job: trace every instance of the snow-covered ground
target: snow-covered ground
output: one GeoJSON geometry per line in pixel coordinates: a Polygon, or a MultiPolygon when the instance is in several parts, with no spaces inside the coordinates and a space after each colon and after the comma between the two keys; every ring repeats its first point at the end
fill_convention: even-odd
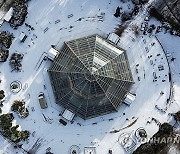
{"type": "MultiPolygon", "coordinates": [[[[63,110],[60,106],[56,104],[47,72],[47,70],[51,64],[50,60],[40,63],[42,57],[50,48],[53,44],[59,50],[64,42],[72,39],[97,33],[105,37],[116,28],[120,20],[113,16],[117,6],[121,5],[126,10],[130,8],[132,4],[130,2],[126,3],[122,3],[118,0],[80,0],[76,1],[72,0],[55,0],[51,1],[47,0],[30,0],[28,8],[28,17],[25,22],[31,25],[36,30],[30,30],[24,25],[15,30],[11,29],[7,23],[4,23],[0,30],[7,30],[13,33],[15,37],[10,49],[10,54],[16,52],[24,54],[24,58],[22,64],[22,72],[16,73],[11,71],[10,67],[8,62],[0,64],[0,79],[3,81],[0,84],[0,89],[4,89],[6,93],[6,100],[2,109],[4,114],[10,112],[10,107],[14,100],[19,99],[24,99],[30,114],[27,118],[21,119],[15,114],[15,123],[19,124],[23,130],[25,129],[31,132],[29,140],[23,144],[23,148],[27,150],[31,149],[36,141],[39,140],[41,146],[33,153],[44,154],[47,148],[51,146],[51,152],[58,154],[67,154],[71,146],[75,145],[79,146],[82,154],[84,153],[84,147],[96,147],[96,154],[107,154],[109,149],[113,149],[113,154],[121,154],[126,153],[118,141],[119,137],[122,133],[132,133],[140,127],[144,127],[149,138],[159,129],[155,122],[146,123],[153,117],[162,123],[169,121],[168,113],[177,112],[179,108],[180,97],[178,93],[180,89],[180,70],[179,49],[180,39],[174,36],[167,34],[159,34],[158,38],[167,52],[172,54],[177,59],[173,62],[170,62],[170,67],[173,74],[173,86],[174,96],[173,103],[163,112],[154,107],[156,105],[163,110],[167,108],[166,104],[170,94],[169,68],[165,54],[162,47],[155,36],[135,36],[130,28],[126,29],[118,44],[121,47],[127,50],[127,54],[135,83],[131,91],[136,94],[136,99],[130,106],[122,105],[118,112],[91,119],[85,121],[78,117],[75,118],[75,123],[64,126],[59,123],[59,113],[63,110]],[[41,111],[37,97],[40,92],[44,92],[48,105],[47,109],[41,111]],[[22,90],[17,94],[12,93],[9,86],[11,82],[17,80],[22,83],[22,90]],[[29,37],[24,43],[20,43],[18,37],[22,31],[29,37]],[[158,65],[163,65],[164,70],[158,71],[158,65]],[[154,71],[158,80],[153,82],[154,77],[153,73],[154,71]],[[110,133],[115,130],[121,130],[116,133],[110,133]],[[137,67],[138,73],[136,71],[137,67]],[[162,92],[165,94],[160,94],[162,92]]],[[[7,141],[0,137],[0,153],[6,153],[13,154],[22,152],[14,149],[7,141]]],[[[133,24],[140,24],[145,16],[144,13],[133,20],[133,24]]]]}

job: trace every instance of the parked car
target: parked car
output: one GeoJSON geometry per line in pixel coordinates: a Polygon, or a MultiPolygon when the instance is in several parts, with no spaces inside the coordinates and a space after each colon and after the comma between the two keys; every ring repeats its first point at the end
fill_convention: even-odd
{"type": "Polygon", "coordinates": [[[39,102],[41,109],[44,109],[48,107],[44,96],[44,93],[40,92],[39,97],[38,95],[39,102]]]}

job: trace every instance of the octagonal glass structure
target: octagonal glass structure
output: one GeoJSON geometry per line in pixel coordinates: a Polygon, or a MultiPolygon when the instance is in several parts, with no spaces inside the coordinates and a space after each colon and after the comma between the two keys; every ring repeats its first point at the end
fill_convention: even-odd
{"type": "Polygon", "coordinates": [[[128,61],[126,51],[117,46],[111,42],[98,35],[93,35],[91,36],[85,37],[66,42],[64,44],[61,50],[48,71],[56,100],[58,104],[71,111],[84,119],[86,119],[113,112],[118,110],[130,89],[133,83],[132,75],[128,61]]]}

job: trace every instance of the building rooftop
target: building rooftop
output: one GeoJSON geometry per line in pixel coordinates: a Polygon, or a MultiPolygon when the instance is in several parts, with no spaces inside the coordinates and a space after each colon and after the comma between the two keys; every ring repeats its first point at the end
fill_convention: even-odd
{"type": "Polygon", "coordinates": [[[105,39],[98,35],[93,35],[91,36],[85,37],[70,41],[65,42],[59,54],[55,59],[52,65],[48,71],[57,103],[61,104],[65,108],[71,111],[84,119],[85,119],[117,111],[120,106],[125,98],[126,95],[129,91],[133,83],[133,80],[126,53],[126,51],[120,48],[108,40],[105,39]]]}

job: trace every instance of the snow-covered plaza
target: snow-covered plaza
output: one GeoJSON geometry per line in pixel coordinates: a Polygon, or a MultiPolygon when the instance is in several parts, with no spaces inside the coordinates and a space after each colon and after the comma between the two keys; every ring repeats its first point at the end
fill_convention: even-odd
{"type": "MultiPolygon", "coordinates": [[[[47,70],[51,67],[52,61],[45,59],[52,45],[60,52],[63,43],[75,39],[96,34],[108,39],[109,34],[114,32],[120,21],[112,15],[120,4],[125,10],[132,9],[132,2],[123,3],[118,0],[56,0],[31,0],[28,4],[28,15],[25,22],[35,28],[32,30],[24,24],[16,30],[12,29],[8,23],[4,23],[0,29],[1,31],[5,30],[13,33],[15,37],[9,50],[11,54],[16,52],[23,55],[22,66],[21,72],[15,72],[11,70],[8,62],[0,64],[0,89],[4,89],[6,95],[4,105],[2,108],[2,113],[6,113],[11,112],[11,106],[14,100],[24,100],[26,106],[29,111],[29,116],[23,119],[16,114],[12,124],[19,124],[21,129],[25,129],[31,132],[28,141],[23,142],[22,150],[16,149],[4,138],[0,137],[0,153],[7,153],[11,154],[18,153],[24,153],[23,149],[32,153],[43,154],[49,147],[54,154],[66,154],[70,153],[71,148],[77,148],[80,154],[90,154],[91,149],[93,154],[108,154],[109,150],[113,150],[113,154],[123,154],[128,153],[119,140],[121,134],[125,133],[129,133],[133,136],[136,130],[141,127],[145,129],[149,138],[158,131],[158,123],[162,123],[171,121],[171,117],[167,113],[173,113],[178,111],[180,107],[179,86],[180,80],[179,76],[180,66],[178,53],[180,40],[176,36],[172,36],[168,34],[148,35],[142,35],[136,36],[132,29],[134,24],[141,24],[146,16],[146,12],[134,18],[120,38],[116,45],[126,50],[134,82],[130,92],[136,95],[135,99],[130,105],[122,104],[118,111],[86,120],[76,116],[73,123],[68,122],[66,126],[62,125],[59,121],[64,108],[56,103],[49,77],[47,70]],[[38,100],[38,94],[43,91],[48,107],[45,109],[41,109],[38,100]],[[18,81],[20,88],[18,92],[12,92],[10,86],[13,81],[18,81]],[[27,35],[27,39],[22,43],[18,38],[22,32],[27,35]],[[175,62],[171,62],[170,58],[167,53],[177,58],[175,62]]],[[[139,146],[134,137],[135,144],[129,153],[139,146]]],[[[151,23],[158,24],[157,21],[152,20],[151,23]]]]}

